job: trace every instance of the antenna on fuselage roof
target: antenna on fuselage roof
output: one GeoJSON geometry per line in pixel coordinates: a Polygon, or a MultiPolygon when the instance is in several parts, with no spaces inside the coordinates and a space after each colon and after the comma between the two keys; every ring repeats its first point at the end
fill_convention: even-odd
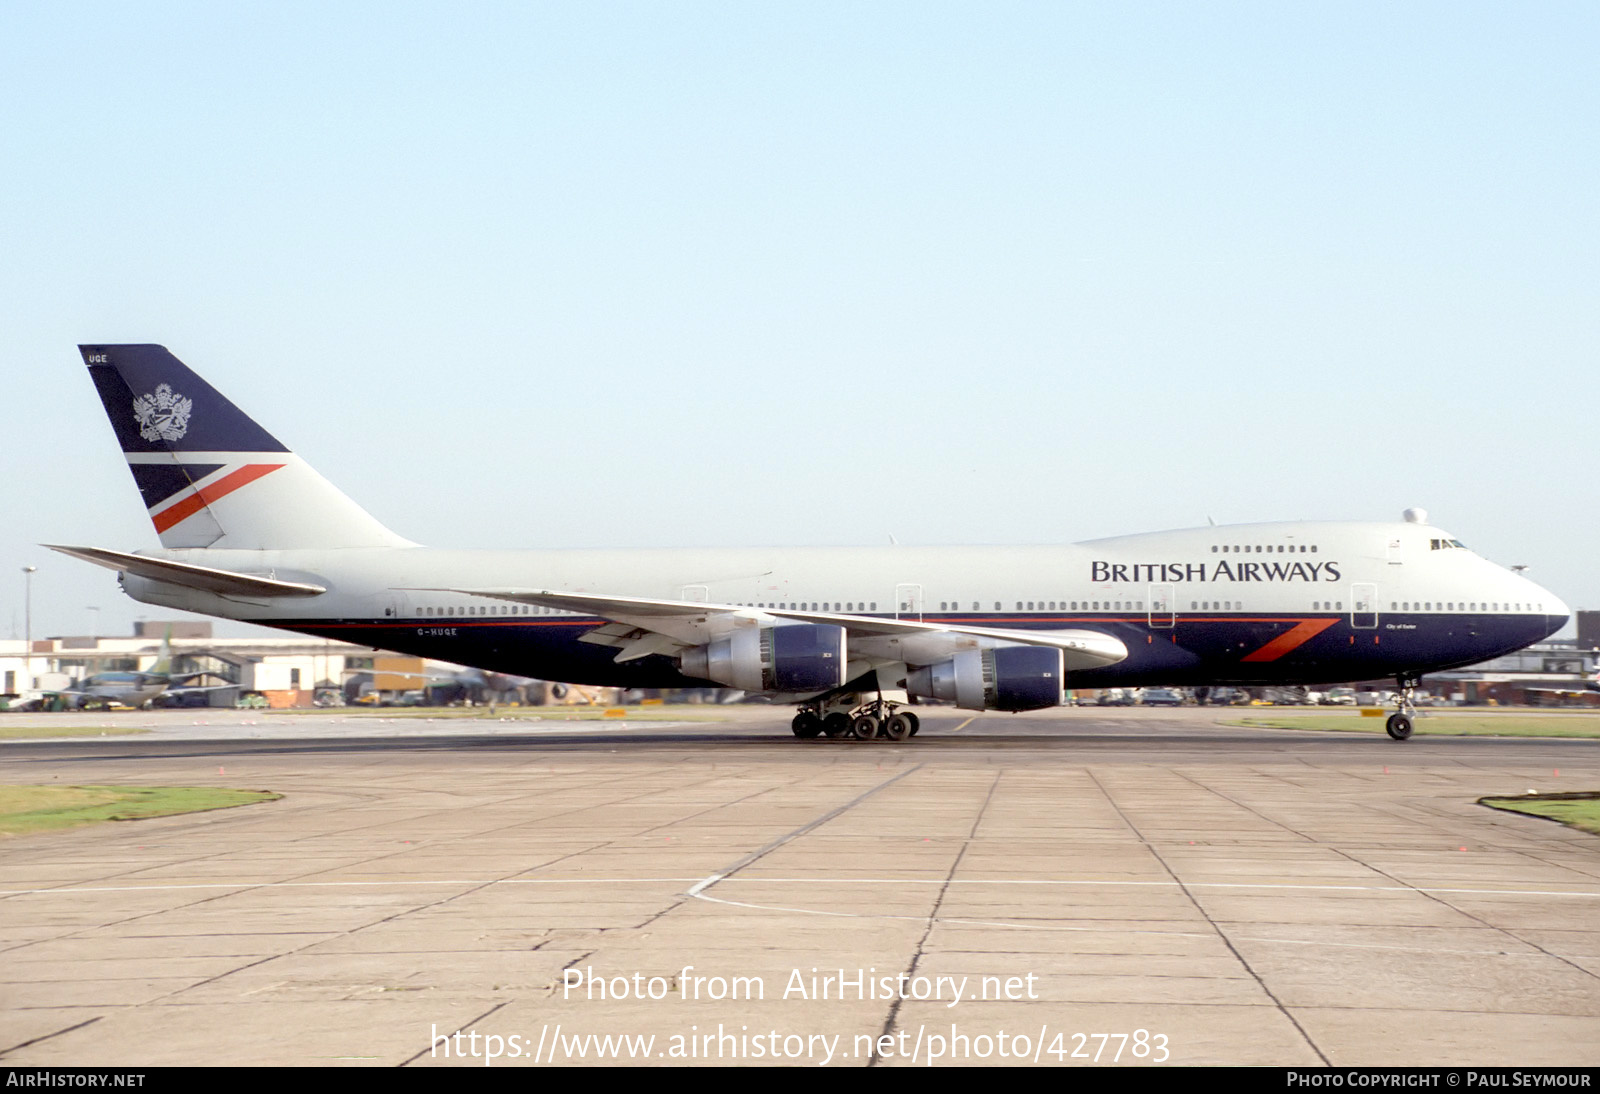
{"type": "Polygon", "coordinates": [[[1211,527],[1216,527],[1217,523],[1214,518],[1208,514],[1206,519],[1211,527]]]}

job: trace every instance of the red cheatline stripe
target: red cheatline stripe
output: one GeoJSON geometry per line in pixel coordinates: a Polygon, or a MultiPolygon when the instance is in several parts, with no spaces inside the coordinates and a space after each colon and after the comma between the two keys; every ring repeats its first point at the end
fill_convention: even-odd
{"type": "Polygon", "coordinates": [[[1260,662],[1277,660],[1335,624],[1339,620],[1331,619],[1302,620],[1295,627],[1274,639],[1264,646],[1241,659],[1245,662],[1260,662]]]}
{"type": "Polygon", "coordinates": [[[166,509],[151,515],[157,533],[164,532],[209,504],[285,465],[281,464],[246,465],[188,496],[166,509]]]}

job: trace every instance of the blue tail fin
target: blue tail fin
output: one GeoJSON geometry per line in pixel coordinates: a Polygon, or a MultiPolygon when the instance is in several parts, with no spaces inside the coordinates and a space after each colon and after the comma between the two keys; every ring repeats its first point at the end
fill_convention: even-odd
{"type": "Polygon", "coordinates": [[[288,452],[285,447],[163,347],[156,345],[79,346],[124,453],[216,451],[288,452]]]}

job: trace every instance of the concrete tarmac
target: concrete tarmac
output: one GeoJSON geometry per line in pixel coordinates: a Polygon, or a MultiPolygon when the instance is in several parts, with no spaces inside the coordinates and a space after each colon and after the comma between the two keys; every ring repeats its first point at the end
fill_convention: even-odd
{"type": "Polygon", "coordinates": [[[421,1066],[632,1063],[972,1064],[1600,1065],[1600,838],[1476,805],[1479,796],[1600,788],[1600,741],[1368,737],[1223,727],[1217,710],[1067,710],[1020,716],[925,710],[923,732],[908,743],[794,740],[785,709],[685,708],[697,721],[527,722],[201,712],[99,716],[10,716],[48,725],[74,718],[151,726],[150,736],[0,743],[0,784],[220,785],[280,791],[281,802],[0,841],[0,1061],[7,1065],[370,1064],[421,1066]]]}

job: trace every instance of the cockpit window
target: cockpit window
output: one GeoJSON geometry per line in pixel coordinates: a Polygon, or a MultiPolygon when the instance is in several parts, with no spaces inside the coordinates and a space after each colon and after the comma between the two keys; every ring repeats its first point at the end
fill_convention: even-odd
{"type": "Polygon", "coordinates": [[[1436,538],[1430,540],[1430,549],[1434,550],[1447,549],[1466,549],[1464,544],[1457,540],[1436,538]]]}

